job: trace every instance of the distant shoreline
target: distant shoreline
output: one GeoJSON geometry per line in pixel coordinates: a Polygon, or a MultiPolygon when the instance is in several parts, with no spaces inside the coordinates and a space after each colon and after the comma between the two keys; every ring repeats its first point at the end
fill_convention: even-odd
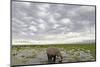
{"type": "Polygon", "coordinates": [[[40,46],[45,45],[43,46],[48,45],[88,45],[97,44],[95,43],[71,43],[69,44],[21,44],[23,45],[19,44],[21,45],[16,44],[12,44],[12,46],[40,46]]]}

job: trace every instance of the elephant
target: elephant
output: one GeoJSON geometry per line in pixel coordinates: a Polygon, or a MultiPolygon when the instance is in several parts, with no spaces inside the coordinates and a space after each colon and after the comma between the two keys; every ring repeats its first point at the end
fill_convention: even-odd
{"type": "Polygon", "coordinates": [[[49,47],[48,49],[47,47],[46,54],[47,52],[48,63],[56,63],[56,61],[58,58],[59,60],[57,63],[62,63],[62,60],[63,58],[59,49],[54,47],[49,47]]]}

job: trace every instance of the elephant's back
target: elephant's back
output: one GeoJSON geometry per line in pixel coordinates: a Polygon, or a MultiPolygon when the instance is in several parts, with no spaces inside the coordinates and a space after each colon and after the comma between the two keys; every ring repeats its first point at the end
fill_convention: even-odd
{"type": "Polygon", "coordinates": [[[46,52],[48,53],[46,54],[53,55],[57,55],[58,52],[59,54],[59,49],[54,47],[50,47],[48,48],[47,48],[46,52]]]}

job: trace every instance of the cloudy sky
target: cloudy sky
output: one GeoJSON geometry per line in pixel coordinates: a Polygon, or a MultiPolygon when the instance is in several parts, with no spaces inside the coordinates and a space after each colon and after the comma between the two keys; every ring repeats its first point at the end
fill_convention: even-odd
{"type": "Polygon", "coordinates": [[[95,7],[93,6],[83,6],[75,5],[55,4],[45,3],[23,2],[13,1],[12,4],[12,38],[13,42],[21,40],[30,41],[35,44],[43,44],[66,43],[72,43],[83,42],[94,41],[95,39],[95,7]]]}

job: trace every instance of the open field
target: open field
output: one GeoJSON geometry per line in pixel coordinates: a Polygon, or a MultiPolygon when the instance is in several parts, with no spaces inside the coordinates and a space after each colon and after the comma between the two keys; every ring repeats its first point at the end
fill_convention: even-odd
{"type": "Polygon", "coordinates": [[[46,49],[49,47],[55,47],[59,49],[60,50],[63,57],[63,61],[64,63],[67,62],[65,63],[70,62],[74,62],[89,61],[95,61],[96,59],[95,60],[96,56],[96,45],[94,44],[56,44],[52,45],[54,44],[50,45],[35,45],[29,44],[31,45],[13,45],[12,48],[12,53],[11,51],[12,59],[12,65],[20,65],[35,64],[47,64],[48,61],[46,53],[46,49]]]}

